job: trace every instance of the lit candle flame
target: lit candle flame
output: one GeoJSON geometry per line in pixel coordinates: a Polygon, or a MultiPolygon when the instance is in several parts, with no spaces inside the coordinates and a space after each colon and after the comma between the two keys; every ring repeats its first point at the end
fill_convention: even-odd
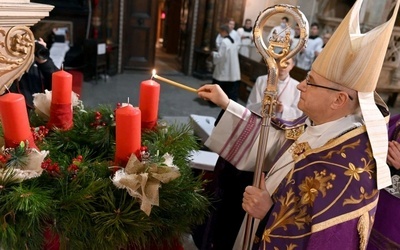
{"type": "Polygon", "coordinates": [[[153,80],[153,78],[154,78],[156,74],[156,70],[154,69],[153,68],[152,73],[151,80],[153,80]]]}

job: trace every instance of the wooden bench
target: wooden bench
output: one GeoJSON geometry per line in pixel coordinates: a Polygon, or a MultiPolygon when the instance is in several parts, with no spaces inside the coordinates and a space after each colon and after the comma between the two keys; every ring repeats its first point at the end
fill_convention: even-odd
{"type": "Polygon", "coordinates": [[[308,71],[306,70],[304,70],[295,66],[290,72],[291,77],[300,82],[302,81],[306,78],[308,71]]]}
{"type": "Polygon", "coordinates": [[[239,99],[243,101],[243,102],[247,102],[248,97],[252,88],[253,87],[258,76],[264,75],[268,73],[268,69],[266,64],[263,62],[258,62],[251,59],[250,58],[239,55],[239,59],[241,74],[241,83],[239,87],[239,99]]]}
{"type": "Polygon", "coordinates": [[[255,83],[255,81],[251,80],[250,77],[242,73],[241,76],[241,82],[239,88],[239,99],[246,103],[251,90],[255,83]]]}

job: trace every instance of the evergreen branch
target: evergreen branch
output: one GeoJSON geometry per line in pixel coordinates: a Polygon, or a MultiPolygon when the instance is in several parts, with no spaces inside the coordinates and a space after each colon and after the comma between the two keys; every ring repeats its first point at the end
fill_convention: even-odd
{"type": "MultiPolygon", "coordinates": [[[[124,190],[116,188],[110,180],[112,173],[109,168],[114,157],[115,137],[114,111],[109,107],[103,106],[96,109],[86,111],[74,110],[74,127],[67,131],[50,131],[41,143],[36,143],[41,149],[50,151],[49,160],[60,167],[60,171],[55,173],[45,170],[41,176],[18,183],[12,180],[12,171],[3,173],[3,178],[0,178],[0,245],[5,249],[41,249],[45,240],[42,233],[48,228],[60,237],[60,249],[115,249],[131,247],[138,249],[153,246],[156,241],[160,244],[167,244],[178,238],[184,233],[190,232],[192,227],[202,222],[207,214],[210,203],[203,191],[204,180],[194,175],[190,167],[190,151],[199,149],[199,144],[189,125],[171,125],[166,128],[156,128],[150,131],[143,131],[142,140],[149,150],[152,162],[161,163],[163,154],[168,153],[174,157],[173,164],[179,167],[181,177],[162,185],[159,191],[160,205],[153,207],[149,217],[141,210],[139,201],[132,197],[124,190]],[[78,155],[81,159],[72,172],[69,168],[78,155]]],[[[44,126],[46,122],[32,112],[29,119],[34,126],[44,126]]],[[[24,154],[17,149],[15,156],[15,163],[23,160],[24,154]]]]}

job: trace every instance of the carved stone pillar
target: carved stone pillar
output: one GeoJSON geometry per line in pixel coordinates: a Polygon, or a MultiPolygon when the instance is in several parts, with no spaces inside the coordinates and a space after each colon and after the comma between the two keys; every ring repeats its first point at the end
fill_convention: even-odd
{"type": "Polygon", "coordinates": [[[49,15],[49,13],[53,8],[54,6],[34,3],[30,3],[30,0],[0,0],[0,94],[4,93],[6,89],[13,81],[21,76],[30,66],[33,61],[34,45],[35,39],[29,27],[35,24],[43,18],[49,15]]]}

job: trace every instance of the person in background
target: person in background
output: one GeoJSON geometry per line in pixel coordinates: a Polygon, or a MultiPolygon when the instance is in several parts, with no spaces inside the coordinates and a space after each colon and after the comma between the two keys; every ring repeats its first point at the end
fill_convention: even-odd
{"type": "Polygon", "coordinates": [[[312,64],[315,58],[315,53],[316,51],[320,51],[323,45],[323,41],[319,35],[319,25],[316,23],[312,23],[311,26],[309,38],[306,47],[302,49],[302,50],[297,56],[297,62],[296,66],[304,70],[310,70],[312,64]]]}
{"type": "Polygon", "coordinates": [[[389,187],[380,191],[379,199],[375,219],[371,233],[370,239],[367,250],[390,249],[400,249],[400,215],[399,211],[400,207],[400,113],[390,118],[388,135],[389,137],[389,146],[387,162],[390,168],[392,180],[392,186],[389,187]]]}
{"type": "MultiPolygon", "coordinates": [[[[233,40],[236,46],[239,47],[241,43],[241,39],[239,35],[235,29],[235,22],[233,18],[229,18],[226,24],[229,28],[229,35],[233,40]]],[[[223,38],[220,34],[220,32],[217,36],[216,41],[216,49],[218,50],[222,42],[223,38]]]]}
{"type": "MultiPolygon", "coordinates": [[[[247,186],[243,198],[242,208],[251,216],[260,220],[259,230],[252,240],[254,249],[366,249],[368,242],[379,196],[379,190],[391,185],[389,168],[386,163],[388,138],[385,118],[389,113],[386,105],[375,91],[399,8],[400,0],[397,0],[390,18],[386,22],[360,37],[359,17],[363,0],[357,0],[351,10],[343,20],[324,49],[312,65],[312,69],[298,87],[301,92],[298,108],[305,114],[294,122],[286,123],[274,118],[269,131],[265,159],[261,159],[263,170],[267,173],[257,186],[247,186]]],[[[258,145],[258,138],[262,126],[260,117],[227,97],[218,85],[204,85],[198,89],[199,97],[213,102],[226,111],[205,144],[205,145],[242,171],[254,171],[258,145]]],[[[237,243],[242,244],[243,240],[238,236],[237,243]]],[[[239,236],[245,236],[242,230],[239,236]]]]}
{"type": "MultiPolygon", "coordinates": [[[[269,34],[267,39],[268,43],[275,42],[276,44],[276,42],[280,43],[281,42],[288,41],[292,44],[295,34],[295,30],[290,27],[289,21],[288,17],[285,16],[281,18],[281,22],[279,26],[274,26],[276,27],[272,28],[269,34]]],[[[282,48],[278,47],[274,47],[274,52],[278,54],[282,52],[282,48]]]]}
{"type": "Polygon", "coordinates": [[[14,81],[10,88],[10,92],[21,93],[25,98],[27,109],[29,110],[34,108],[33,101],[33,94],[38,93],[44,93],[45,90],[52,90],[52,74],[59,70],[54,64],[53,60],[50,58],[50,54],[43,39],[39,38],[35,43],[34,61],[27,72],[21,76],[21,78],[14,81]]]}
{"type": "MultiPolygon", "coordinates": [[[[299,82],[290,76],[290,72],[293,68],[295,64],[295,60],[291,58],[288,61],[288,66],[285,68],[280,67],[278,62],[278,72],[277,99],[277,103],[275,111],[275,116],[284,120],[293,120],[301,116],[302,112],[298,109],[297,104],[299,100],[300,96],[300,91],[296,88],[299,82]]],[[[257,78],[255,83],[251,91],[247,101],[247,108],[251,109],[251,106],[259,103],[263,100],[264,94],[267,84],[268,79],[268,75],[262,75],[257,78]]]]}
{"type": "Polygon", "coordinates": [[[290,49],[293,50],[297,45],[299,41],[300,35],[300,28],[298,24],[296,23],[294,30],[294,36],[292,40],[291,39],[291,44],[290,49]]]}
{"type": "Polygon", "coordinates": [[[219,30],[219,34],[222,38],[221,44],[217,52],[215,51],[212,52],[213,64],[215,65],[213,73],[213,84],[219,84],[228,96],[233,100],[237,100],[238,96],[239,82],[241,78],[240,72],[240,68],[238,54],[238,50],[239,48],[233,38],[229,35],[230,31],[230,27],[226,25],[221,25],[219,30]]]}
{"type": "Polygon", "coordinates": [[[288,17],[285,16],[281,18],[281,22],[280,25],[273,27],[270,32],[267,39],[268,41],[275,36],[283,37],[286,35],[286,31],[290,30],[290,36],[291,40],[294,38],[295,32],[290,26],[288,17]]]}
{"type": "Polygon", "coordinates": [[[246,57],[250,57],[250,46],[254,45],[253,41],[252,24],[252,20],[250,19],[246,19],[243,27],[238,28],[237,32],[241,39],[241,44],[239,52],[242,55],[246,57]]]}
{"type": "Polygon", "coordinates": [[[331,37],[332,36],[330,32],[329,34],[328,32],[324,34],[322,38],[323,40],[323,44],[321,48],[316,50],[315,53],[315,57],[317,57],[325,46],[331,37]]]}

